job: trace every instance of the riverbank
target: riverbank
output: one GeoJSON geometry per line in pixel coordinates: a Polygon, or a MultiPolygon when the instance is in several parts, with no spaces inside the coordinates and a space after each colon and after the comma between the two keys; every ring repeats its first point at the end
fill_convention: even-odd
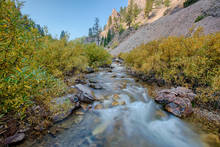
{"type": "MultiPolygon", "coordinates": [[[[67,147],[72,146],[101,146],[106,145],[113,146],[117,144],[118,146],[129,145],[133,146],[137,145],[142,146],[152,145],[161,147],[165,145],[170,146],[176,146],[178,141],[178,145],[187,146],[197,146],[199,147],[206,143],[206,142],[201,139],[200,133],[194,132],[194,127],[189,124],[191,123],[186,123],[161,109],[160,105],[156,104],[148,95],[147,89],[143,86],[141,82],[135,82],[135,79],[126,73],[126,69],[120,64],[113,63],[111,68],[100,69],[98,72],[85,75],[85,79],[84,86],[92,90],[96,98],[94,102],[90,104],[81,104],[81,108],[73,112],[74,113],[64,120],[59,122],[52,126],[42,138],[24,141],[20,146],[34,147],[43,146],[57,146],[61,147],[63,146],[67,147]],[[164,140],[163,138],[168,138],[164,140]]],[[[200,129],[195,126],[195,128],[200,129]]]]}
{"type": "MultiPolygon", "coordinates": [[[[77,82],[72,82],[78,87],[84,86],[84,89],[90,89],[95,97],[93,103],[84,103],[80,101],[80,106],[78,109],[74,110],[67,116],[61,120],[52,124],[46,129],[39,131],[31,132],[34,130],[29,130],[30,134],[27,135],[25,140],[16,145],[17,147],[30,146],[34,147],[43,146],[49,146],[54,145],[60,147],[64,146],[79,145],[84,146],[110,144],[108,145],[113,145],[116,140],[121,140],[119,136],[124,136],[124,143],[128,142],[125,131],[126,132],[133,136],[137,140],[141,140],[146,143],[152,141],[157,144],[156,140],[150,138],[147,134],[158,135],[157,129],[151,130],[155,125],[161,129],[162,136],[167,133],[172,130],[176,130],[179,137],[187,139],[186,144],[194,142],[196,140],[190,140],[188,136],[198,133],[197,137],[210,146],[219,143],[218,137],[213,130],[206,129],[196,121],[188,120],[194,116],[184,119],[185,123],[170,114],[163,111],[160,106],[154,103],[150,98],[154,98],[155,91],[170,88],[166,85],[160,88],[156,83],[147,84],[138,78],[136,78],[125,73],[129,72],[122,65],[114,62],[110,68],[101,68],[97,72],[81,75],[80,78],[73,78],[72,80],[77,82]],[[182,133],[178,133],[179,130],[189,131],[186,136],[182,136],[182,133]],[[144,130],[144,134],[140,133],[137,128],[144,130]],[[131,128],[133,130],[131,134],[128,132],[131,128]],[[165,123],[168,128],[164,128],[165,123]]],[[[69,95],[59,98],[59,100],[77,98],[69,95]]],[[[135,140],[129,140],[129,141],[135,145],[135,140]]],[[[172,140],[175,141],[176,137],[172,136],[172,140]]],[[[170,137],[166,143],[169,144],[170,137]]],[[[73,86],[69,79],[69,84],[73,86]]],[[[63,113],[66,111],[60,111],[63,113]]]]}
{"type": "MultiPolygon", "coordinates": [[[[196,126],[200,126],[198,127],[205,132],[213,134],[218,136],[219,140],[220,138],[220,110],[218,110],[214,111],[209,109],[205,109],[205,104],[203,105],[196,105],[194,102],[193,108],[193,112],[190,116],[183,118],[183,120],[196,126]]],[[[170,83],[166,83],[165,80],[161,79],[156,79],[156,78],[152,76],[146,75],[143,73],[139,73],[129,68],[127,68],[127,73],[133,77],[134,77],[136,81],[140,83],[145,87],[148,89],[148,93],[151,98],[155,100],[156,97],[158,92],[165,89],[170,89],[174,87],[177,87],[177,85],[173,85],[170,83]]]]}

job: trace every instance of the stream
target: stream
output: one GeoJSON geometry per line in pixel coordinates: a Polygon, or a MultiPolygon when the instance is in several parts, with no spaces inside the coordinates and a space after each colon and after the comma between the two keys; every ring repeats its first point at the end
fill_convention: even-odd
{"type": "Polygon", "coordinates": [[[36,143],[31,147],[37,147],[41,146],[48,147],[110,147],[114,146],[119,147],[200,147],[205,145],[200,139],[199,134],[195,133],[190,125],[178,118],[162,110],[161,106],[155,103],[148,95],[147,89],[135,81],[135,79],[128,75],[125,68],[121,65],[116,63],[112,63],[113,68],[111,72],[104,69],[96,73],[87,74],[87,78],[91,81],[94,81],[100,84],[103,88],[100,90],[93,90],[96,97],[101,100],[93,103],[90,111],[79,110],[78,115],[74,114],[64,121],[56,125],[65,128],[64,130],[56,134],[56,136],[50,135],[46,135],[41,142],[36,143]]]}

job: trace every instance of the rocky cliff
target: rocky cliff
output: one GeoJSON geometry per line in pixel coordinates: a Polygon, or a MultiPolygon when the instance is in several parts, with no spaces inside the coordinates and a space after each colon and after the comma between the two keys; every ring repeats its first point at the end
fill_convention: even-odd
{"type": "Polygon", "coordinates": [[[194,30],[198,28],[199,26],[203,27],[204,31],[205,34],[212,33],[219,31],[220,31],[220,1],[218,0],[201,0],[196,3],[186,8],[184,8],[172,14],[161,17],[157,20],[143,26],[139,29],[133,34],[128,37],[114,49],[110,52],[114,55],[118,55],[121,52],[127,52],[131,50],[137,46],[143,43],[144,43],[164,37],[170,36],[174,36],[187,35],[189,31],[190,28],[194,28],[194,30]],[[201,16],[205,16],[203,19],[197,22],[195,20],[201,16]]]}
{"type": "MultiPolygon", "coordinates": [[[[135,24],[139,26],[154,22],[155,21],[162,17],[162,16],[173,13],[179,10],[183,7],[183,2],[186,0],[170,0],[170,3],[168,7],[164,5],[163,0],[158,0],[154,1],[153,6],[153,8],[148,17],[145,16],[144,10],[146,6],[146,0],[133,0],[133,4],[137,4],[137,5],[140,10],[140,12],[136,19],[136,20],[133,21],[133,25],[135,25],[135,24]],[[160,2],[160,3],[157,2],[161,1],[160,2]]],[[[109,19],[104,30],[101,34],[101,36],[106,37],[107,35],[108,30],[113,28],[116,22],[115,23],[115,18],[118,20],[123,20],[122,16],[120,16],[119,12],[115,9],[112,10],[111,19],[111,23],[109,19]]],[[[122,21],[120,21],[120,23],[126,30],[128,27],[127,25],[126,27],[126,23],[122,21]]],[[[128,7],[131,2],[131,0],[128,0],[128,7]]]]}
{"type": "Polygon", "coordinates": [[[108,32],[108,30],[112,29],[113,28],[115,23],[117,22],[115,21],[119,21],[120,17],[120,15],[115,8],[114,10],[113,8],[112,13],[110,17],[111,20],[108,20],[108,21],[105,28],[103,32],[101,32],[101,36],[102,36],[106,37],[108,32]]]}
{"type": "MultiPolygon", "coordinates": [[[[144,9],[146,5],[146,0],[133,0],[134,4],[137,4],[138,7],[142,9],[144,9]]],[[[131,2],[131,0],[128,0],[128,6],[131,2]]]]}

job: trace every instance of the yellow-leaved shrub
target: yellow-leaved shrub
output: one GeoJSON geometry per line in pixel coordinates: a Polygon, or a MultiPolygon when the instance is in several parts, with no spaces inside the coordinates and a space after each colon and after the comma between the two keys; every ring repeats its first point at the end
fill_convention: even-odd
{"type": "MultiPolygon", "coordinates": [[[[134,70],[145,73],[145,74],[154,73],[157,78],[163,78],[168,82],[173,83],[177,85],[188,86],[192,88],[198,87],[206,89],[208,87],[210,88],[209,92],[211,95],[215,95],[212,93],[218,93],[220,90],[220,32],[214,33],[215,34],[204,35],[201,27],[190,37],[186,37],[182,36],[178,37],[172,37],[164,38],[150,42],[146,44],[143,44],[128,53],[124,53],[120,55],[125,61],[126,65],[130,67],[134,70]]],[[[213,100],[213,97],[208,97],[209,100],[213,100]]]]}
{"type": "Polygon", "coordinates": [[[111,63],[111,57],[104,49],[93,44],[91,45],[86,45],[79,43],[76,41],[68,41],[66,37],[60,40],[54,39],[49,35],[41,35],[34,22],[26,16],[21,14],[20,9],[22,3],[12,0],[1,0],[0,3],[0,116],[10,114],[16,118],[23,119],[26,115],[28,108],[34,104],[41,105],[46,109],[52,98],[63,95],[67,91],[67,86],[63,80],[65,76],[74,74],[85,70],[89,66],[96,67],[111,63]]]}

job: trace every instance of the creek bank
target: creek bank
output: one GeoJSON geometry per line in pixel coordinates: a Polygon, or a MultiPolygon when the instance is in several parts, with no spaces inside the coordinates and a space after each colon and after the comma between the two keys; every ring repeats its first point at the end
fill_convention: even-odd
{"type": "Polygon", "coordinates": [[[137,72],[128,68],[127,67],[127,72],[132,76],[136,77],[138,82],[140,80],[150,85],[154,83],[159,87],[166,87],[164,86],[170,87],[165,89],[163,88],[159,90],[155,91],[154,99],[155,101],[163,106],[165,110],[171,113],[175,116],[182,118],[190,116],[193,112],[192,103],[194,100],[196,96],[196,94],[194,94],[192,90],[189,89],[184,87],[170,88],[172,84],[168,83],[163,79],[160,79],[156,78],[155,74],[151,73],[148,75],[147,75],[143,73],[137,72]]]}
{"type": "MultiPolygon", "coordinates": [[[[69,85],[70,93],[62,97],[52,99],[51,104],[56,110],[49,110],[39,105],[35,105],[28,110],[30,113],[29,119],[37,120],[38,123],[34,124],[30,124],[25,120],[22,121],[18,120],[8,120],[8,118],[4,117],[0,119],[0,147],[3,145],[16,145],[21,143],[25,140],[30,140],[38,138],[50,132],[50,128],[56,124],[61,122],[69,117],[80,108],[86,111],[91,108],[90,104],[94,102],[96,99],[93,93],[92,89],[102,89],[101,85],[95,81],[89,80],[85,78],[84,74],[88,74],[93,73],[98,71],[88,67],[86,73],[77,75],[77,77],[72,78],[72,77],[64,79],[68,86],[69,85]],[[71,87],[70,85],[75,85],[71,87]]],[[[105,66],[106,70],[110,70],[113,68],[109,66],[105,66]]]]}
{"type": "Polygon", "coordinates": [[[199,123],[205,132],[208,132],[213,133],[219,136],[220,136],[220,110],[216,110],[216,111],[203,108],[206,106],[196,105],[195,100],[196,95],[194,89],[186,89],[190,91],[191,91],[190,97],[180,102],[183,102],[183,105],[176,100],[176,96],[178,96],[178,94],[174,93],[171,92],[179,86],[174,84],[176,83],[169,83],[162,79],[157,79],[153,73],[148,75],[145,74],[140,72],[135,71],[130,68],[127,67],[127,73],[136,79],[137,82],[140,82],[148,88],[149,94],[155,101],[161,103],[164,107],[165,105],[164,109],[176,116],[179,117],[184,118],[184,120],[191,122],[189,123],[194,123],[198,124],[199,123]],[[179,115],[182,109],[182,106],[187,106],[187,115],[179,115]],[[169,95],[169,92],[171,97],[163,97],[164,101],[160,101],[163,100],[160,98],[161,94],[169,95]],[[167,103],[172,103],[168,106],[167,103]],[[189,98],[193,96],[193,99],[189,98]],[[160,100],[157,101],[156,98],[160,100]],[[172,107],[172,109],[169,108],[172,107]],[[175,110],[177,109],[178,111],[175,110]]]}

